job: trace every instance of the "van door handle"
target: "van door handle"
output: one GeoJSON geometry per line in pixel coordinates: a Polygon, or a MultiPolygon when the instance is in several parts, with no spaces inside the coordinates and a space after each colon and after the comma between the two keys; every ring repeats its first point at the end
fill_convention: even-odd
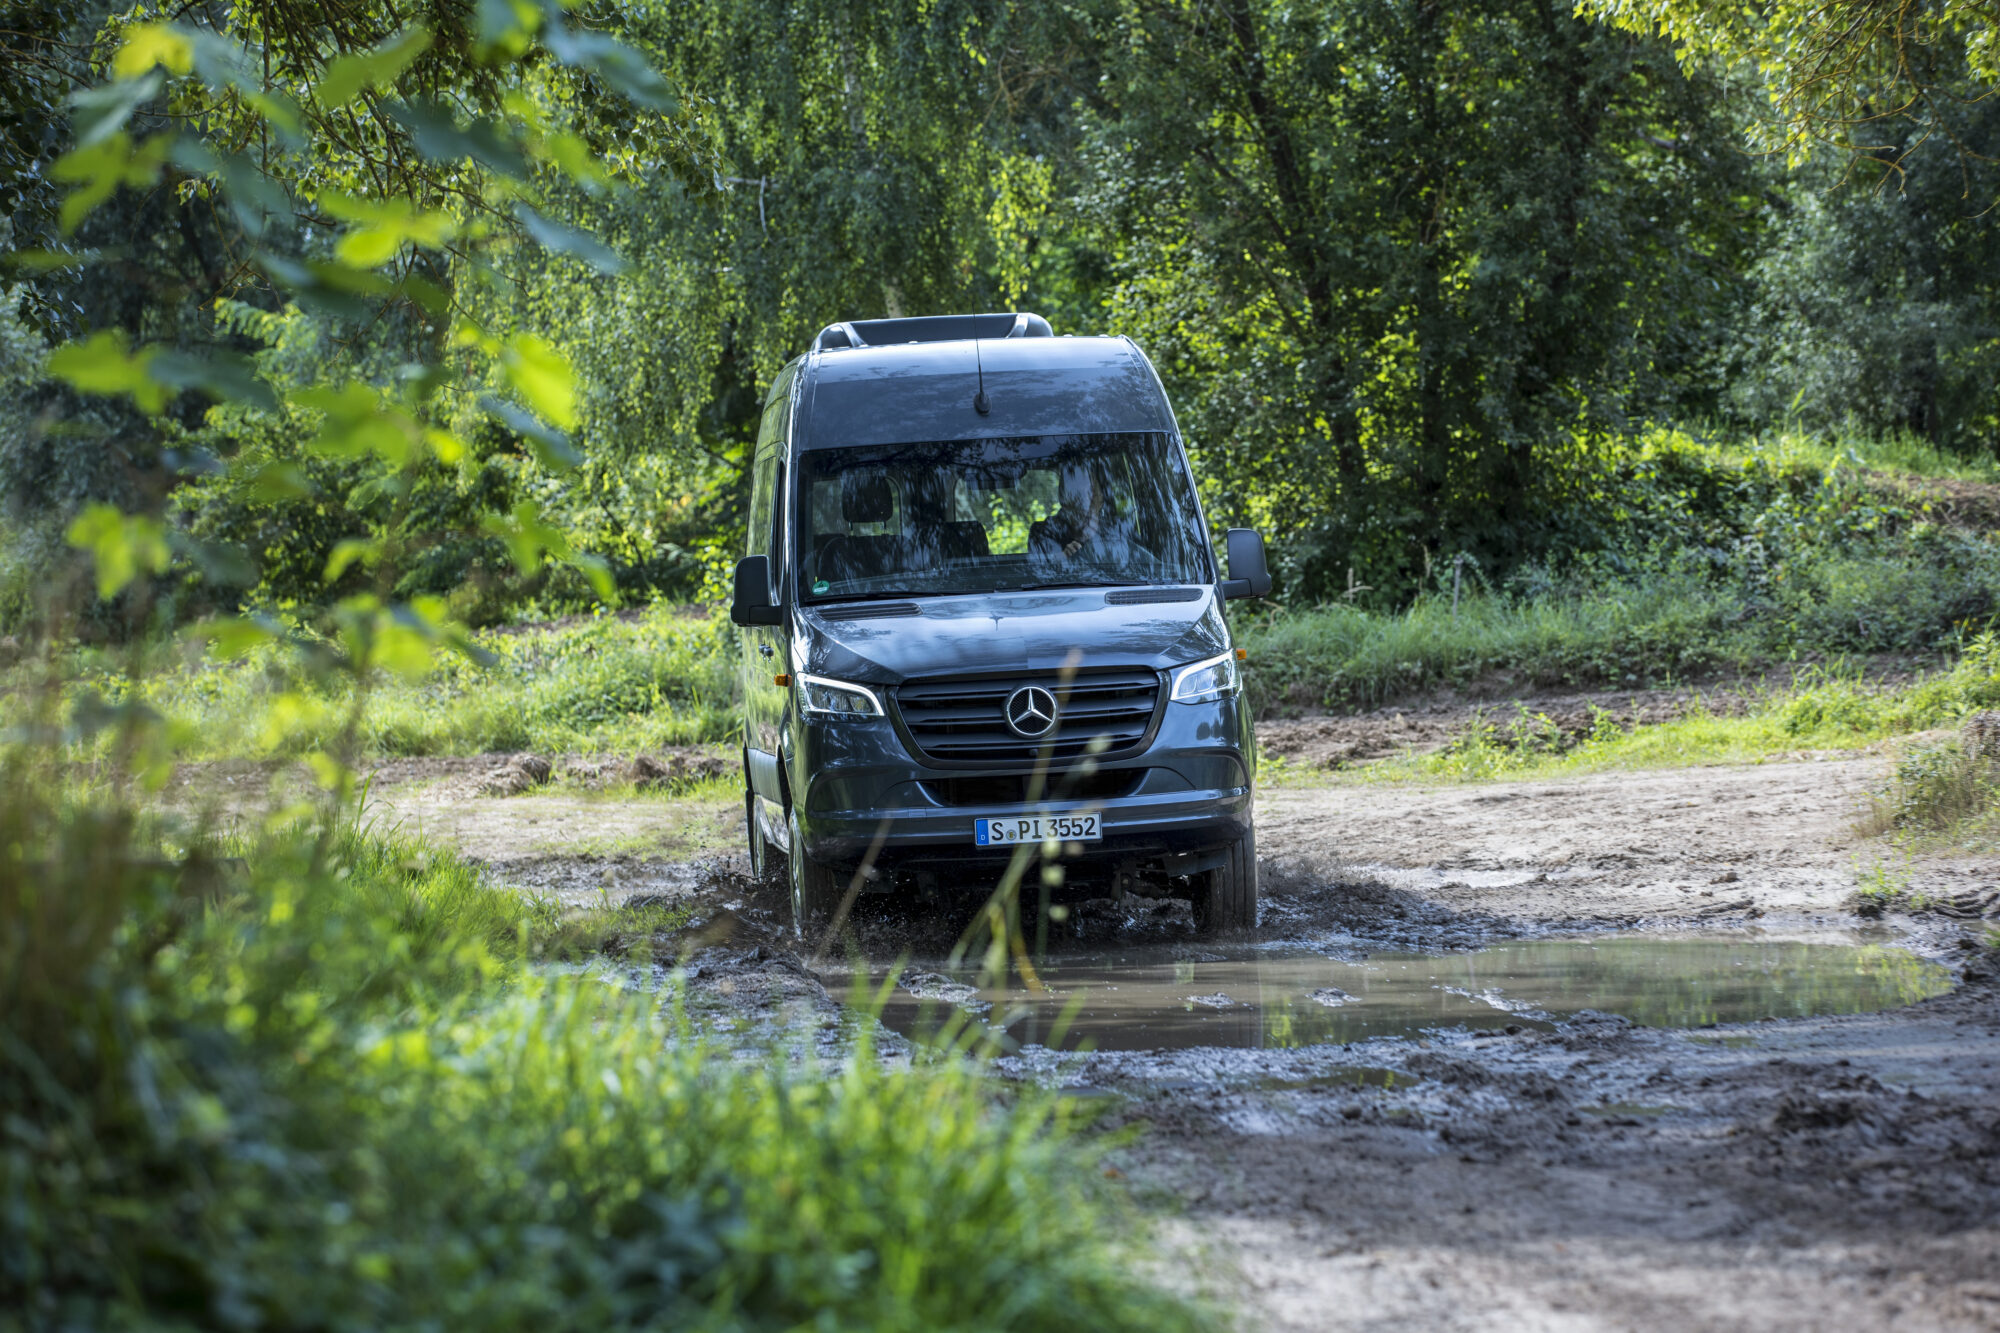
{"type": "Polygon", "coordinates": [[[761,655],[767,658],[774,656],[774,648],[768,643],[759,643],[758,648],[761,655]]]}

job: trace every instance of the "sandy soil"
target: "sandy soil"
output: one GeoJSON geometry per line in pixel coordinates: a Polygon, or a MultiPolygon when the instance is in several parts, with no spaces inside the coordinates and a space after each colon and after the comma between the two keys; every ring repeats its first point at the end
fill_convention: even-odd
{"type": "MultiPolygon", "coordinates": [[[[1560,781],[1423,788],[1355,783],[1269,789],[1259,799],[1264,941],[1456,950],[1508,938],[1612,929],[1681,932],[1728,926],[1796,932],[1853,927],[1856,883],[1885,863],[1948,910],[1882,921],[1896,939],[1963,976],[1954,994],[1884,1013],[1659,1032],[1601,1014],[1509,1033],[1452,1029],[1346,1047],[1129,1052],[1057,1058],[1033,1051],[1003,1062],[1008,1072],[1113,1093],[1109,1121],[1150,1127],[1113,1160],[1140,1200],[1163,1211],[1176,1273],[1240,1310],[1245,1326],[1279,1329],[2000,1329],[2000,965],[1978,943],[2000,905],[2000,858],[1904,861],[1854,831],[1882,758],[1849,759],[1598,775],[1560,781]],[[1354,1066],[1395,1069],[1420,1081],[1397,1089],[1343,1084],[1334,1076],[1354,1066]]],[[[731,801],[657,796],[620,799],[558,788],[512,797],[476,796],[448,775],[426,774],[382,789],[384,807],[488,861],[502,880],[584,901],[649,892],[698,906],[701,937],[686,940],[693,1010],[754,1025],[784,1014],[835,1030],[840,976],[790,943],[776,886],[751,882],[733,846],[740,816],[731,801]]],[[[954,933],[938,916],[864,903],[856,940],[872,956],[936,957],[954,933]]],[[[1101,902],[1078,911],[1087,934],[1186,939],[1186,912],[1101,902]]]]}

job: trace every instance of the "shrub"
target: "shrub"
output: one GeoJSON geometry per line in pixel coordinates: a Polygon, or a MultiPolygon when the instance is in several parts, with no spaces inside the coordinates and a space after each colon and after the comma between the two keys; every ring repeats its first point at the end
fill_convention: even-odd
{"type": "Polygon", "coordinates": [[[2000,772],[1991,756],[1976,754],[1955,740],[1911,750],[1898,761],[1891,783],[1876,798],[1878,822],[1884,826],[1913,831],[1944,831],[1989,811],[2000,796],[2000,772]]]}
{"type": "Polygon", "coordinates": [[[148,823],[108,793],[59,795],[51,773],[9,760],[0,800],[0,1199],[0,1309],[33,1325],[81,1327],[441,1328],[1192,1328],[1202,1316],[1130,1275],[1129,1220],[1103,1192],[1064,1102],[1028,1091],[1003,1108],[976,1069],[957,1062],[889,1068],[862,1038],[832,1067],[777,1051],[762,1064],[713,1051],[642,992],[608,990],[597,977],[546,978],[523,962],[519,944],[549,927],[534,906],[486,887],[464,863],[345,823],[265,835],[234,851],[148,823]]]}

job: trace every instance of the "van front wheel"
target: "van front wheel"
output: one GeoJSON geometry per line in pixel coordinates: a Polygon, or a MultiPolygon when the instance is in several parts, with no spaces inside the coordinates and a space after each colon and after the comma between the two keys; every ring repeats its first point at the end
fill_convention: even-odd
{"type": "Polygon", "coordinates": [[[840,904],[845,886],[840,876],[816,863],[805,853],[803,833],[795,810],[788,814],[789,850],[786,858],[795,933],[804,938],[809,931],[825,924],[840,904]]]}
{"type": "Polygon", "coordinates": [[[1199,886],[1193,906],[1197,927],[1205,934],[1227,934],[1251,929],[1256,925],[1258,898],[1257,865],[1254,827],[1229,848],[1223,864],[1205,875],[1205,883],[1199,886]]]}

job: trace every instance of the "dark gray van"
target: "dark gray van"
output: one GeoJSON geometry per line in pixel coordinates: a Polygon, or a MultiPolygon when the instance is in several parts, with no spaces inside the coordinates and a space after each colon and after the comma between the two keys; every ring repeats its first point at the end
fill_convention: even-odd
{"type": "Polygon", "coordinates": [[[754,456],[747,553],[736,568],[731,619],[742,628],[746,811],[751,862],[763,874],[773,849],[785,855],[795,921],[801,929],[832,912],[848,891],[923,893],[993,887],[1020,844],[1060,867],[1065,892],[1188,898],[1205,930],[1232,930],[1255,924],[1257,883],[1252,806],[1254,742],[1222,601],[1270,591],[1262,537],[1240,528],[1226,534],[1228,574],[1219,573],[1173,413],[1153,366],[1127,337],[1055,337],[1040,316],[1013,313],[844,322],[830,326],[776,378],[765,401],[754,456]]]}

